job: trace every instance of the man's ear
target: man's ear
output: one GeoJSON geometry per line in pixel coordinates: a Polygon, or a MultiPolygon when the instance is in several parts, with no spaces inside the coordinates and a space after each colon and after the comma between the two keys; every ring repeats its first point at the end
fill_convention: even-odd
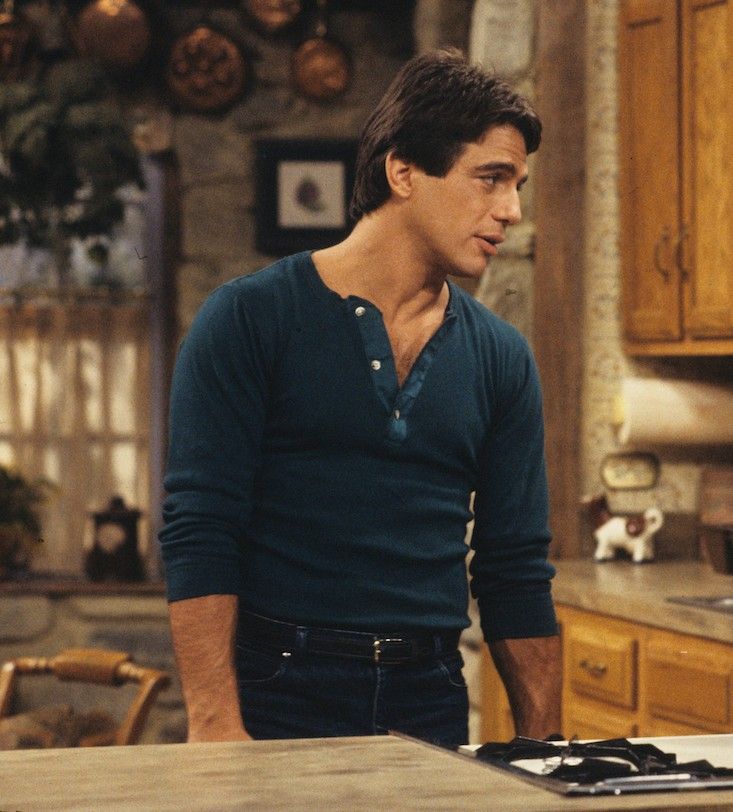
{"type": "Polygon", "coordinates": [[[392,193],[401,198],[405,199],[409,198],[413,191],[414,173],[416,169],[415,164],[397,156],[394,151],[390,151],[385,158],[385,169],[386,177],[392,193]]]}

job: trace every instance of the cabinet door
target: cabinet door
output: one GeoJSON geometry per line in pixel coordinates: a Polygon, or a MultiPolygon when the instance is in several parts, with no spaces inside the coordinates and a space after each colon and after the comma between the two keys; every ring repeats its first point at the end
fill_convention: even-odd
{"type": "Polygon", "coordinates": [[[638,727],[636,721],[632,716],[621,713],[617,713],[605,707],[589,704],[575,699],[568,702],[564,710],[563,727],[563,734],[568,737],[576,737],[580,739],[606,739],[638,736],[638,727]]]}
{"type": "Polygon", "coordinates": [[[679,190],[678,16],[675,0],[622,0],[619,36],[619,137],[620,141],[619,184],[621,199],[621,243],[625,338],[632,340],[672,340],[681,338],[681,287],[677,261],[680,217],[679,190]]]}
{"type": "Polygon", "coordinates": [[[684,290],[684,320],[687,334],[694,338],[723,338],[733,336],[733,0],[682,0],[682,69],[683,83],[682,106],[682,175],[685,236],[679,256],[683,266],[684,290]]]}
{"type": "Polygon", "coordinates": [[[515,736],[514,724],[510,706],[503,683],[495,667],[487,648],[485,646],[482,656],[481,678],[482,682],[481,725],[481,742],[491,741],[508,742],[515,736]]]}
{"type": "Polygon", "coordinates": [[[727,733],[733,729],[733,653],[730,647],[711,641],[661,631],[650,633],[644,647],[642,660],[644,705],[649,717],[657,721],[655,729],[659,729],[660,719],[679,723],[695,728],[727,733]]]}

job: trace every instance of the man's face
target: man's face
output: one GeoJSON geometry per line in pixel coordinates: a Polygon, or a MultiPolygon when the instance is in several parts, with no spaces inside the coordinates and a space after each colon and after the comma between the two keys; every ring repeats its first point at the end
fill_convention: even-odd
{"type": "Polygon", "coordinates": [[[482,274],[490,257],[498,254],[498,246],[505,238],[506,227],[521,221],[519,191],[527,178],[527,154],[524,140],[520,132],[510,124],[490,127],[478,142],[468,144],[447,174],[441,178],[430,176],[419,170],[415,172],[410,223],[414,226],[413,235],[424,250],[428,266],[459,276],[476,278],[482,274]]]}

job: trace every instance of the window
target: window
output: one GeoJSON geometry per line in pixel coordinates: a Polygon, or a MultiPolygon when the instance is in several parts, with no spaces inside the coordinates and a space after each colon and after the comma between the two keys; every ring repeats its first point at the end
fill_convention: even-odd
{"type": "Polygon", "coordinates": [[[169,333],[163,270],[166,184],[168,169],[162,162],[148,158],[143,163],[147,190],[126,195],[125,219],[109,242],[108,285],[93,277],[99,271],[79,242],[73,246],[71,265],[74,292],[62,293],[50,285],[48,258],[18,246],[0,248],[0,382],[0,463],[13,465],[30,478],[45,476],[59,487],[43,510],[44,543],[33,565],[36,570],[80,574],[83,567],[83,547],[91,538],[90,512],[104,508],[114,494],[122,496],[127,504],[143,511],[139,529],[141,549],[153,561],[158,561],[151,541],[157,530],[160,511],[165,402],[168,376],[167,337],[169,333]]]}

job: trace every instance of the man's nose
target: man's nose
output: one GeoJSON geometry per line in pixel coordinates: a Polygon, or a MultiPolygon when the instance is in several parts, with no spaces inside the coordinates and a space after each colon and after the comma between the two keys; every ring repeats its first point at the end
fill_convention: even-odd
{"type": "Polygon", "coordinates": [[[519,194],[517,190],[512,190],[507,192],[498,203],[497,209],[494,214],[496,219],[508,225],[514,225],[520,223],[522,218],[519,194]]]}

